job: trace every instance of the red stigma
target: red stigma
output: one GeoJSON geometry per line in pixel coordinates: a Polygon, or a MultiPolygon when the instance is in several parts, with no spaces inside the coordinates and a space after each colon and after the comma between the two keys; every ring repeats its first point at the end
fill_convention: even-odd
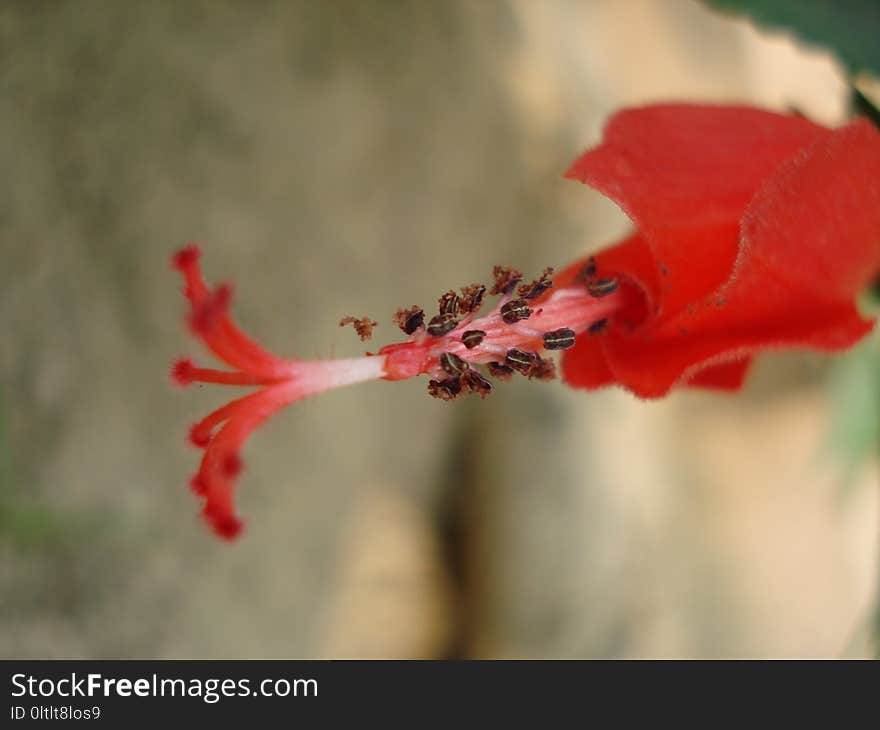
{"type": "Polygon", "coordinates": [[[207,492],[207,486],[201,475],[197,473],[189,480],[189,487],[194,494],[200,497],[206,496],[207,492]]]}
{"type": "Polygon", "coordinates": [[[231,514],[223,512],[218,512],[206,506],[203,515],[205,519],[216,535],[224,540],[231,541],[237,538],[241,533],[243,529],[243,522],[238,518],[231,514]]]}
{"type": "Polygon", "coordinates": [[[238,476],[243,469],[243,461],[237,452],[233,452],[224,457],[221,463],[221,469],[224,475],[231,478],[238,476]]]}
{"type": "Polygon", "coordinates": [[[178,251],[172,256],[171,260],[172,268],[182,271],[191,267],[197,263],[201,255],[199,247],[195,244],[191,243],[178,251]]]}
{"type": "Polygon", "coordinates": [[[182,387],[186,387],[190,385],[194,382],[193,374],[194,368],[194,362],[189,358],[185,357],[181,357],[173,363],[170,374],[173,382],[182,387]]]}
{"type": "Polygon", "coordinates": [[[191,444],[197,448],[202,449],[206,448],[210,442],[211,438],[211,434],[210,430],[206,430],[198,423],[192,425],[188,433],[188,439],[191,444]]]}
{"type": "Polygon", "coordinates": [[[232,297],[232,287],[227,284],[221,284],[194,309],[190,321],[191,326],[195,333],[206,335],[216,328],[221,318],[227,314],[232,297]]]}

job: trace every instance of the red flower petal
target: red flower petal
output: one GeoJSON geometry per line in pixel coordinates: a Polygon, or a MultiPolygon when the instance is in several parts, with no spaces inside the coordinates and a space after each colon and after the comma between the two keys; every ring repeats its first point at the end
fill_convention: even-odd
{"type": "Polygon", "coordinates": [[[571,386],[592,389],[608,386],[617,383],[617,379],[608,364],[603,344],[605,336],[594,338],[579,338],[574,347],[563,354],[562,361],[562,375],[566,383],[571,386]]]}
{"type": "MultiPolygon", "coordinates": [[[[662,151],[644,143],[648,121],[659,117],[648,109],[620,115],[627,124],[611,123],[613,141],[582,157],[572,170],[616,197],[644,228],[644,238],[660,272],[659,294],[649,286],[642,286],[655,314],[633,333],[615,326],[599,342],[581,341],[566,356],[563,371],[570,384],[591,387],[616,381],[645,397],[661,396],[677,383],[733,388],[746,371],[730,364],[766,348],[800,346],[831,350],[847,347],[862,337],[873,326],[858,314],[853,301],[880,268],[880,134],[863,120],[830,134],[795,117],[772,115],[775,125],[762,112],[752,119],[767,139],[743,129],[740,123],[749,110],[728,110],[728,123],[753,143],[751,157],[743,162],[743,175],[727,169],[727,181],[736,177],[737,185],[706,179],[703,193],[696,189],[697,178],[708,173],[704,135],[724,113],[688,107],[661,107],[660,121],[677,109],[680,129],[690,129],[693,116],[698,133],[691,155],[671,173],[672,159],[664,157],[671,148],[684,155],[683,141],[661,125],[660,136],[668,145],[662,151]],[[716,218],[731,215],[748,182],[756,185],[750,200],[737,215],[738,235],[734,237],[732,225],[716,218]],[[812,136],[812,143],[797,147],[787,160],[779,161],[782,152],[812,136]],[[770,144],[771,132],[789,141],[770,144]],[[671,225],[663,229],[659,215],[668,215],[671,225]],[[732,271],[718,284],[719,272],[726,267],[732,271]],[[632,137],[629,146],[620,137],[623,130],[632,137]],[[649,175],[651,163],[661,166],[649,175]],[[704,158],[698,162],[689,162],[694,155],[704,158]],[[623,158],[612,165],[615,153],[623,158]],[[760,181],[758,173],[770,169],[760,181]]],[[[644,256],[635,246],[620,245],[610,250],[630,254],[630,261],[616,261],[620,274],[646,280],[644,256]]],[[[721,139],[740,144],[741,155],[749,151],[735,135],[716,127],[721,139]]],[[[715,160],[732,164],[725,154],[714,154],[715,160]]]]}
{"type": "Polygon", "coordinates": [[[759,186],[777,167],[807,145],[830,134],[824,128],[795,115],[781,115],[748,107],[679,105],[653,106],[623,111],[612,117],[605,129],[602,144],[576,160],[565,176],[583,181],[613,199],[631,217],[646,238],[658,268],[665,272],[662,296],[656,307],[664,314],[674,313],[693,301],[709,294],[728,278],[738,250],[738,226],[741,214],[759,186]]]}
{"type": "Polygon", "coordinates": [[[734,391],[742,387],[753,358],[742,359],[707,367],[698,372],[688,383],[689,386],[734,391]]]}

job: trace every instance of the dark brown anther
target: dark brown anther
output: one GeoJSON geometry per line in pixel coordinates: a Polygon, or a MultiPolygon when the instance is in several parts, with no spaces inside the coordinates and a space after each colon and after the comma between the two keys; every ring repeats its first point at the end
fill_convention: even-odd
{"type": "Polygon", "coordinates": [[[482,303],[486,289],[485,285],[479,284],[474,284],[461,288],[461,296],[459,306],[459,311],[465,314],[473,312],[479,309],[482,303]]]}
{"type": "Polygon", "coordinates": [[[591,279],[595,277],[597,269],[596,266],[595,258],[591,256],[587,260],[578,273],[575,280],[580,283],[588,283],[591,279]]]}
{"type": "Polygon", "coordinates": [[[484,398],[490,394],[492,390],[492,384],[478,372],[474,370],[469,370],[461,376],[461,385],[467,392],[477,394],[484,398]]]}
{"type": "Polygon", "coordinates": [[[446,334],[456,327],[457,321],[453,315],[446,314],[444,315],[437,315],[430,320],[427,326],[428,333],[435,337],[440,337],[446,334]]]}
{"type": "Polygon", "coordinates": [[[443,400],[454,400],[461,392],[461,383],[458,377],[442,379],[441,381],[431,379],[428,384],[428,391],[431,396],[443,400]]]}
{"type": "Polygon", "coordinates": [[[439,298],[439,311],[441,315],[449,315],[454,316],[458,314],[459,308],[459,296],[453,291],[449,291],[439,298]]]}
{"type": "Polygon", "coordinates": [[[472,349],[480,345],[486,335],[486,332],[479,330],[470,330],[463,333],[461,340],[467,349],[472,349]]]}
{"type": "Polygon", "coordinates": [[[504,365],[524,375],[529,375],[534,367],[538,358],[535,353],[527,352],[516,348],[508,350],[505,358],[504,365]]]}
{"type": "Polygon", "coordinates": [[[503,321],[508,324],[513,324],[518,321],[528,319],[531,315],[533,311],[524,299],[514,299],[509,301],[502,306],[500,311],[503,321]]]}
{"type": "Polygon", "coordinates": [[[397,311],[394,317],[394,321],[406,335],[411,335],[424,324],[424,311],[417,305],[407,309],[402,308],[397,311]]]}
{"type": "Polygon", "coordinates": [[[552,360],[546,359],[537,356],[534,365],[529,373],[526,373],[530,379],[536,379],[544,381],[553,379],[556,375],[554,362],[552,360]]]}
{"type": "Polygon", "coordinates": [[[549,350],[564,350],[572,347],[575,343],[575,335],[574,331],[568,328],[561,328],[556,330],[547,332],[543,335],[544,347],[549,350]]]}
{"type": "Polygon", "coordinates": [[[598,298],[606,296],[614,292],[618,287],[617,279],[609,278],[603,279],[594,279],[587,282],[587,287],[591,296],[598,298]]]}
{"type": "Polygon", "coordinates": [[[447,352],[443,352],[439,357],[439,365],[448,375],[453,376],[460,375],[469,369],[468,363],[458,356],[453,353],[447,352]]]}
{"type": "Polygon", "coordinates": [[[490,362],[485,365],[491,375],[502,380],[508,380],[512,377],[514,370],[510,367],[497,362],[490,362]]]}
{"type": "Polygon", "coordinates": [[[367,317],[357,318],[350,316],[340,319],[339,326],[343,327],[349,324],[353,324],[355,330],[362,342],[372,338],[372,329],[379,324],[367,317]]]}
{"type": "Polygon", "coordinates": [[[601,333],[605,331],[607,327],[608,321],[607,319],[602,319],[593,323],[589,326],[588,331],[590,335],[596,335],[601,333]]]}
{"type": "Polygon", "coordinates": [[[522,278],[522,272],[510,267],[494,266],[493,271],[494,284],[489,294],[510,294],[522,278]]]}
{"type": "Polygon", "coordinates": [[[553,286],[553,280],[549,277],[553,274],[553,269],[549,267],[544,269],[540,277],[528,284],[524,284],[520,286],[517,292],[519,296],[528,299],[533,299],[538,297],[553,286]]]}

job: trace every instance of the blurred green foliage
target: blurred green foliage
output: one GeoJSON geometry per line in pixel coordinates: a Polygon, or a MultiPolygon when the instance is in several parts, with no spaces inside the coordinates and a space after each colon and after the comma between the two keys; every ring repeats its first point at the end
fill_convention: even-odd
{"type": "Polygon", "coordinates": [[[17,491],[10,445],[7,407],[4,388],[0,387],[0,540],[20,550],[29,550],[52,547],[71,539],[75,540],[94,531],[96,525],[90,520],[74,519],[66,518],[54,508],[34,502],[17,491]]]}
{"type": "Polygon", "coordinates": [[[880,337],[876,332],[851,351],[838,359],[832,372],[832,392],[831,445],[835,454],[840,458],[846,470],[845,484],[850,484],[857,468],[873,455],[880,445],[880,337]]]}
{"type": "Polygon", "coordinates": [[[802,41],[823,46],[834,51],[851,72],[868,71],[880,75],[880,2],[876,0],[755,0],[705,0],[709,5],[721,10],[748,15],[759,24],[772,29],[793,31],[802,41]]]}
{"type": "MultiPolygon", "coordinates": [[[[832,379],[833,408],[831,430],[831,442],[834,452],[841,458],[846,469],[844,486],[850,485],[857,468],[875,454],[880,453],[880,334],[875,333],[837,362],[832,379]]],[[[867,117],[880,129],[880,111],[854,86],[851,91],[851,106],[854,114],[867,117]]],[[[866,295],[863,310],[871,314],[880,314],[880,276],[866,295]]],[[[880,602],[878,602],[878,617],[880,617],[880,602]]]]}

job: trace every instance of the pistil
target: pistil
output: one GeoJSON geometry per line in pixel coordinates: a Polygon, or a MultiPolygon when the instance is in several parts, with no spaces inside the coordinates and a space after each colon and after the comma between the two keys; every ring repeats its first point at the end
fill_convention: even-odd
{"type": "MultiPolygon", "coordinates": [[[[477,283],[441,296],[437,314],[428,320],[419,306],[398,310],[394,320],[409,339],[358,358],[308,361],[282,358],[266,350],[240,330],[228,313],[233,291],[225,284],[210,289],[201,275],[198,249],[191,245],[174,256],[173,265],[184,276],[184,292],[190,304],[188,323],[193,333],[231,370],[199,367],[189,358],[178,359],[170,373],[179,386],[197,382],[239,386],[255,386],[259,389],[218,408],[190,427],[189,441],[204,452],[197,473],[191,480],[191,488],[204,500],[203,515],[219,536],[232,539],[243,527],[235,512],[235,483],[244,465],[240,453],[249,435],[276,412],[304,398],[344,386],[377,379],[400,380],[428,374],[430,395],[448,401],[465,394],[489,395],[494,387],[479,367],[496,379],[507,380],[516,372],[531,379],[546,380],[554,377],[554,363],[540,355],[545,350],[561,350],[574,346],[577,337],[599,334],[624,304],[626,294],[613,278],[597,279],[590,270],[566,287],[554,289],[549,268],[531,283],[523,284],[519,270],[496,266],[491,294],[501,294],[490,313],[477,317],[488,287],[477,283]]],[[[366,317],[344,317],[339,324],[353,324],[361,339],[369,339],[376,322],[366,317]]]]}

